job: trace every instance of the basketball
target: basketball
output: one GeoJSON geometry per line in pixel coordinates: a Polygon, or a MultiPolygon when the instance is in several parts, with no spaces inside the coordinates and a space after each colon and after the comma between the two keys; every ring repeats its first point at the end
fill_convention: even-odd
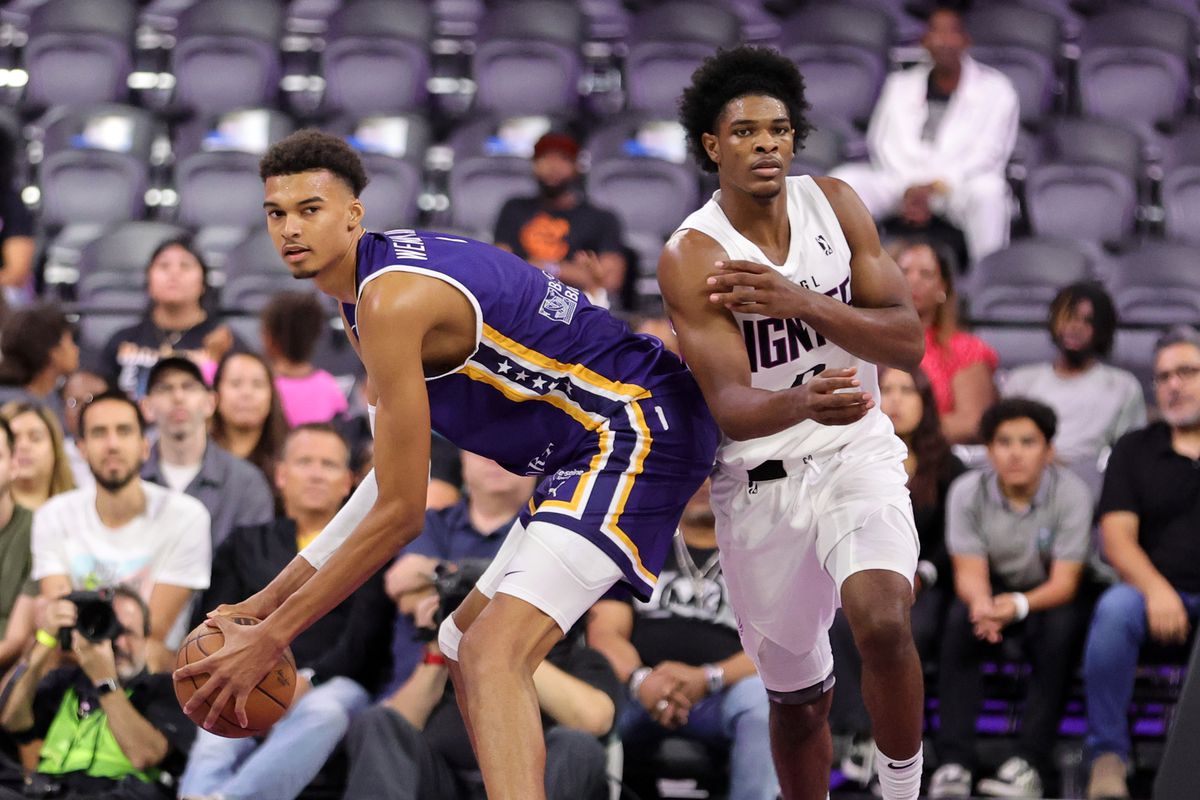
{"type": "MultiPolygon", "coordinates": [[[[287,712],[294,695],[297,679],[295,661],[289,648],[285,650],[278,662],[249,695],[246,706],[247,728],[242,728],[238,723],[233,700],[228,702],[209,732],[228,738],[241,738],[265,735],[269,728],[287,712]]],[[[223,645],[223,633],[206,623],[202,623],[189,634],[177,653],[176,668],[196,662],[220,650],[223,645]]],[[[208,678],[202,674],[174,681],[174,686],[177,699],[182,708],[190,700],[194,692],[202,687],[208,678]]],[[[206,702],[189,716],[201,728],[211,708],[211,700],[206,702]]],[[[257,625],[259,620],[249,617],[235,617],[234,621],[241,625],[257,625]]]]}

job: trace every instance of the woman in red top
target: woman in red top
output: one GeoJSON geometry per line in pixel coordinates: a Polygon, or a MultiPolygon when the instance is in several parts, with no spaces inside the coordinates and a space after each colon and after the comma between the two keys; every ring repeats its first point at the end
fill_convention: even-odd
{"type": "Polygon", "coordinates": [[[956,298],[952,270],[946,259],[940,257],[935,248],[926,242],[906,245],[896,258],[910,285],[915,307],[925,328],[926,350],[921,367],[932,383],[945,438],[953,444],[978,442],[978,425],[984,410],[992,404],[997,396],[992,376],[998,364],[997,354],[985,341],[958,329],[956,298]]]}

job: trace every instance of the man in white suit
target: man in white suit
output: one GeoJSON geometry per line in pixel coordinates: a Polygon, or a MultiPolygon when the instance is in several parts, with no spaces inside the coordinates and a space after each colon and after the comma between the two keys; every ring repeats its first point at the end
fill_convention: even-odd
{"type": "Polygon", "coordinates": [[[1009,79],[999,71],[976,62],[966,53],[970,43],[960,12],[941,7],[932,13],[922,43],[933,62],[892,74],[885,83],[870,122],[867,137],[870,163],[841,165],[830,174],[850,184],[877,220],[898,212],[910,225],[923,226],[937,213],[963,230],[972,262],[1004,246],[1008,237],[1010,196],[1004,170],[1015,143],[1019,119],[1018,97],[1009,79]]]}

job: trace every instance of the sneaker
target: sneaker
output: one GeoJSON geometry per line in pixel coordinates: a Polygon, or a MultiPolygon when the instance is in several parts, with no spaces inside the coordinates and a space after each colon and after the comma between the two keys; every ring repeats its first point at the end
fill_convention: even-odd
{"type": "Polygon", "coordinates": [[[862,787],[867,787],[870,783],[875,771],[875,742],[870,736],[856,736],[846,752],[840,763],[840,770],[846,778],[862,787]]]}
{"type": "Polygon", "coordinates": [[[981,780],[977,791],[982,795],[996,797],[1025,798],[1041,798],[1043,794],[1043,785],[1037,770],[1023,758],[1014,756],[1006,760],[997,771],[995,776],[981,780]]]}
{"type": "Polygon", "coordinates": [[[933,800],[940,800],[948,798],[970,798],[973,782],[972,773],[963,766],[956,763],[948,763],[940,766],[932,775],[929,785],[929,797],[933,800]]]}
{"type": "Polygon", "coordinates": [[[1114,753],[1106,753],[1099,756],[1093,761],[1087,793],[1088,800],[1124,800],[1130,796],[1127,784],[1127,767],[1125,761],[1118,755],[1114,753]]]}

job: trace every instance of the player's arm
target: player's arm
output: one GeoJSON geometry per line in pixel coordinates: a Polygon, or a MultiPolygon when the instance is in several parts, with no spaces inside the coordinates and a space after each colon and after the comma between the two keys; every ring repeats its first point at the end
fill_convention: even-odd
{"type": "Polygon", "coordinates": [[[826,424],[849,424],[864,416],[873,400],[857,391],[832,394],[836,389],[850,389],[858,385],[850,370],[828,371],[798,387],[775,391],[754,388],[751,384],[751,371],[742,336],[729,309],[708,301],[712,289],[705,282],[713,263],[726,258],[724,251],[710,236],[691,230],[679,232],[668,242],[660,258],[658,272],[660,287],[685,360],[694,374],[712,414],[726,435],[738,441],[770,435],[810,418],[826,424]]]}
{"type": "Polygon", "coordinates": [[[924,355],[924,334],[911,300],[911,292],[898,266],[882,247],[873,218],[848,184],[834,178],[816,178],[835,212],[851,251],[851,303],[795,284],[764,264],[716,258],[707,265],[717,270],[708,280],[712,304],[781,319],[800,318],[836,345],[868,362],[908,370],[916,369],[924,355]]]}

